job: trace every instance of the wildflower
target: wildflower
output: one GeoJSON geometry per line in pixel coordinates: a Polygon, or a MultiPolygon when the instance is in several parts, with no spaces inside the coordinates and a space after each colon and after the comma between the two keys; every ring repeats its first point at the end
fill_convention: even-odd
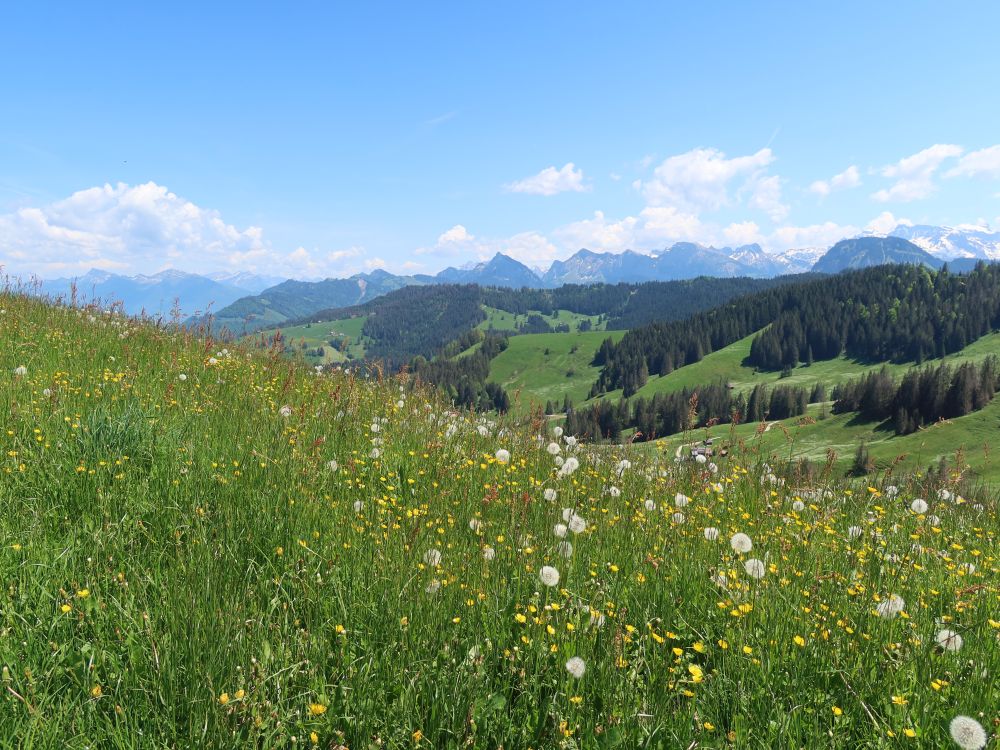
{"type": "Polygon", "coordinates": [[[326,713],[327,709],[327,706],[321,703],[310,703],[309,708],[309,713],[313,716],[320,716],[326,713]]]}
{"type": "Polygon", "coordinates": [[[545,500],[549,502],[554,502],[557,498],[557,491],[552,488],[545,488],[543,495],[545,500]]]}
{"type": "Polygon", "coordinates": [[[839,707],[835,705],[833,706],[832,707],[832,713],[837,717],[841,716],[843,714],[843,710],[839,707]]]}
{"type": "Polygon", "coordinates": [[[92,688],[90,692],[90,696],[96,699],[100,698],[103,694],[102,688],[100,684],[95,684],[92,688]]]}
{"type": "Polygon", "coordinates": [[[584,675],[586,668],[586,664],[582,658],[574,656],[569,659],[566,663],[565,666],[567,670],[574,678],[579,679],[584,675]]]}
{"type": "Polygon", "coordinates": [[[425,588],[425,592],[429,594],[435,594],[439,590],[441,586],[441,582],[437,579],[432,579],[425,588]]]}
{"type": "Polygon", "coordinates": [[[978,750],[986,746],[988,737],[982,725],[976,720],[970,717],[959,715],[950,722],[949,729],[952,738],[962,750],[978,750]]]}
{"type": "Polygon", "coordinates": [[[187,377],[185,373],[181,373],[178,375],[178,379],[183,382],[184,381],[186,381],[187,377]]]}
{"type": "Polygon", "coordinates": [[[356,500],[353,504],[353,509],[355,513],[361,513],[364,508],[364,503],[360,500],[356,500]]]}
{"type": "Polygon", "coordinates": [[[437,548],[431,548],[425,552],[423,559],[425,563],[431,566],[438,566],[442,558],[442,553],[437,548]]]}
{"type": "Polygon", "coordinates": [[[469,519],[468,525],[471,531],[476,532],[480,530],[482,526],[482,520],[475,518],[469,519]]]}
{"type": "Polygon", "coordinates": [[[949,629],[942,629],[936,634],[935,639],[936,643],[945,651],[957,652],[963,647],[963,639],[961,635],[949,629]]]}
{"type": "Polygon", "coordinates": [[[22,377],[27,375],[27,369],[25,365],[21,365],[14,368],[13,373],[16,376],[22,377]]]}
{"type": "Polygon", "coordinates": [[[556,537],[560,538],[564,538],[567,534],[568,528],[565,524],[557,523],[553,528],[553,532],[556,537]]]}
{"type": "Polygon", "coordinates": [[[752,541],[749,536],[741,532],[731,536],[730,544],[735,553],[742,554],[746,554],[752,550],[752,541]]]}
{"type": "Polygon", "coordinates": [[[912,511],[917,514],[923,514],[927,512],[929,506],[925,500],[918,498],[914,499],[910,506],[912,511]]]}
{"type": "Polygon", "coordinates": [[[685,515],[680,512],[675,512],[671,517],[672,522],[679,525],[684,523],[686,519],[685,515]]]}
{"type": "Polygon", "coordinates": [[[806,640],[800,635],[796,635],[793,639],[794,644],[801,648],[805,646],[806,640]]]}
{"type": "Polygon", "coordinates": [[[511,456],[510,452],[508,450],[501,448],[496,451],[495,456],[497,462],[503,464],[509,463],[511,456]]]}
{"type": "Polygon", "coordinates": [[[652,512],[656,510],[656,506],[655,502],[651,499],[644,500],[644,507],[647,512],[652,512]]]}
{"type": "Polygon", "coordinates": [[[339,466],[338,462],[334,459],[332,459],[327,462],[327,468],[332,472],[336,472],[339,466]]]}
{"type": "Polygon", "coordinates": [[[792,509],[796,512],[802,512],[805,508],[804,502],[800,500],[793,501],[792,509]]]}
{"type": "Polygon", "coordinates": [[[701,667],[694,664],[688,665],[688,670],[691,676],[694,683],[699,683],[703,681],[704,677],[704,673],[701,667]]]}
{"type": "Polygon", "coordinates": [[[579,462],[577,458],[571,455],[563,464],[559,471],[559,476],[568,476],[574,473],[579,467],[579,462]]]}
{"type": "Polygon", "coordinates": [[[903,696],[897,696],[895,695],[891,697],[891,702],[895,705],[904,706],[908,704],[908,699],[903,696]]]}
{"type": "Polygon", "coordinates": [[[554,456],[559,454],[561,451],[561,447],[555,442],[550,442],[547,447],[547,451],[549,454],[554,456]]]}
{"type": "Polygon", "coordinates": [[[556,552],[561,556],[565,558],[570,558],[573,553],[573,546],[571,542],[567,541],[561,541],[556,547],[556,552]]]}
{"type": "Polygon", "coordinates": [[[716,541],[720,534],[719,529],[712,527],[708,527],[704,529],[704,536],[706,540],[711,541],[716,541]]]}
{"type": "Polygon", "coordinates": [[[748,575],[755,579],[762,579],[765,575],[766,571],[764,563],[760,560],[755,558],[751,558],[745,562],[744,567],[748,575]]]}
{"type": "Polygon", "coordinates": [[[84,599],[90,596],[90,592],[88,588],[82,588],[76,592],[76,596],[81,599],[84,599]]]}
{"type": "Polygon", "coordinates": [[[495,550],[491,547],[485,547],[482,552],[483,558],[487,561],[492,561],[495,557],[495,550]]]}
{"type": "Polygon", "coordinates": [[[539,578],[544,585],[548,587],[553,587],[559,584],[560,575],[558,570],[551,566],[543,566],[539,572],[539,578]]]}
{"type": "Polygon", "coordinates": [[[283,405],[279,410],[279,415],[286,418],[292,416],[292,410],[291,406],[287,405],[283,405]]]}
{"type": "Polygon", "coordinates": [[[587,528],[587,522],[580,516],[574,513],[570,518],[568,524],[569,530],[576,534],[582,533],[587,528]]]}
{"type": "Polygon", "coordinates": [[[861,527],[855,525],[848,528],[848,536],[853,539],[861,536],[862,532],[861,527]]]}
{"type": "Polygon", "coordinates": [[[892,594],[885,600],[879,603],[876,608],[876,612],[880,617],[887,618],[893,618],[905,609],[905,601],[902,597],[892,594]]]}
{"type": "Polygon", "coordinates": [[[674,503],[677,508],[682,508],[687,506],[690,502],[690,498],[682,493],[677,493],[674,499],[674,503]]]}
{"type": "Polygon", "coordinates": [[[218,701],[223,706],[228,704],[230,700],[230,696],[227,692],[223,692],[219,697],[218,701]]]}

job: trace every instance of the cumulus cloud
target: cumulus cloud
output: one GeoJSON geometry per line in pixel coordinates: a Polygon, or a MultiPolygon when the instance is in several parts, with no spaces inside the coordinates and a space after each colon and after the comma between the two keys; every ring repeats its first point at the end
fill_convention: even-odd
{"type": "Polygon", "coordinates": [[[885,211],[880,214],[869,222],[865,227],[865,231],[875,234],[887,234],[898,226],[912,226],[913,222],[905,218],[897,218],[890,211],[885,211]]]}
{"type": "Polygon", "coordinates": [[[854,188],[861,185],[860,173],[857,166],[851,165],[844,171],[835,175],[828,180],[819,180],[812,183],[809,188],[810,191],[822,197],[826,197],[832,192],[854,188]]]}
{"type": "Polygon", "coordinates": [[[965,176],[970,177],[981,176],[989,178],[1000,178],[1000,144],[968,153],[961,157],[957,165],[945,173],[945,177],[952,177],[965,176]]]}
{"type": "Polygon", "coordinates": [[[749,196],[747,203],[750,208],[758,209],[766,213],[774,222],[780,222],[787,217],[790,208],[781,201],[781,179],[777,176],[766,177],[760,176],[751,180],[746,186],[749,196]]]}
{"type": "Polygon", "coordinates": [[[635,240],[635,232],[639,220],[635,217],[627,217],[621,220],[608,220],[602,211],[595,211],[593,218],[570,223],[559,228],[553,232],[554,238],[565,248],[586,248],[594,251],[617,252],[631,247],[635,240]]]}
{"type": "Polygon", "coordinates": [[[774,161],[773,152],[767,147],[751,155],[728,158],[722,151],[712,148],[699,148],[685,153],[669,157],[657,166],[651,179],[635,183],[649,206],[674,206],[692,213],[719,209],[731,203],[730,185],[735,179],[758,178],[764,169],[774,161]]]}
{"type": "Polygon", "coordinates": [[[297,274],[334,273],[345,269],[340,262],[363,255],[361,247],[325,254],[299,247],[291,252],[279,252],[266,241],[259,227],[240,228],[226,222],[218,211],[198,206],[152,181],[141,185],[111,184],[78,191],[67,198],[41,207],[24,208],[0,216],[0,264],[14,274],[35,274],[45,277],[77,275],[93,268],[125,273],[149,273],[172,267],[194,272],[206,272],[225,269],[271,272],[278,266],[297,274]]]}
{"type": "Polygon", "coordinates": [[[896,179],[889,188],[877,191],[872,196],[877,202],[907,202],[928,197],[935,191],[934,175],[944,161],[963,155],[963,149],[959,146],[951,144],[936,144],[930,147],[883,168],[880,173],[884,177],[896,179]]]}
{"type": "Polygon", "coordinates": [[[828,247],[845,238],[858,235],[861,231],[858,227],[851,225],[841,225],[834,222],[825,222],[806,226],[785,226],[779,227],[772,232],[767,241],[768,249],[777,252],[793,249],[817,247],[828,247]]]}
{"type": "Polygon", "coordinates": [[[734,246],[738,246],[759,243],[766,241],[761,233],[759,225],[752,221],[731,224],[722,231],[727,244],[734,246]]]}
{"type": "Polygon", "coordinates": [[[552,166],[545,168],[537,174],[511,183],[504,187],[509,192],[522,193],[549,196],[564,192],[586,192],[591,188],[583,182],[584,177],[582,169],[576,169],[573,162],[569,162],[559,169],[552,166]]]}
{"type": "Polygon", "coordinates": [[[483,261],[490,259],[499,252],[523,262],[534,264],[548,262],[559,258],[560,250],[543,234],[531,231],[519,233],[509,237],[478,237],[469,232],[463,225],[458,224],[440,234],[433,246],[416,248],[415,254],[433,256],[441,258],[458,258],[483,261]]]}

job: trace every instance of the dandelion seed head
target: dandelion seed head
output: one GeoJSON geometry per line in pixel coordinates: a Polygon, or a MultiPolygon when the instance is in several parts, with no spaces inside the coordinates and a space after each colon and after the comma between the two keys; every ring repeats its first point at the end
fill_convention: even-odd
{"type": "Polygon", "coordinates": [[[987,745],[988,737],[987,733],[978,721],[968,716],[958,715],[950,722],[949,729],[952,739],[963,750],[979,750],[987,745]]]}
{"type": "Polygon", "coordinates": [[[565,666],[567,671],[576,679],[580,679],[584,675],[586,668],[586,664],[582,658],[574,656],[567,660],[565,666]]]}
{"type": "Polygon", "coordinates": [[[546,587],[553,587],[559,584],[560,578],[559,570],[551,566],[543,566],[539,571],[539,579],[546,587]]]}
{"type": "Polygon", "coordinates": [[[730,540],[730,545],[734,551],[739,554],[745,554],[751,551],[753,547],[752,541],[749,536],[744,533],[740,532],[733,535],[730,540]]]}

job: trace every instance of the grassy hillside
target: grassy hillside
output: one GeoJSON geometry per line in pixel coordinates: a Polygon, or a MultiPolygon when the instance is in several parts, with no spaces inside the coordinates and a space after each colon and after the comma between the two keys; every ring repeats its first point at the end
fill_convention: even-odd
{"type": "Polygon", "coordinates": [[[251,336],[251,340],[269,339],[279,329],[292,353],[303,356],[310,364],[337,364],[352,360],[364,359],[365,347],[361,332],[367,316],[358,316],[328,322],[306,323],[300,325],[263,331],[251,336]],[[335,348],[330,344],[331,339],[342,343],[346,340],[348,346],[342,351],[335,348]],[[323,346],[323,356],[317,356],[314,351],[323,346]]]}
{"type": "Polygon", "coordinates": [[[557,310],[549,315],[534,311],[522,314],[517,314],[483,305],[483,309],[488,317],[476,327],[480,330],[485,331],[493,330],[500,331],[515,331],[528,320],[529,315],[539,315],[553,328],[564,324],[569,326],[571,333],[577,332],[581,323],[585,321],[589,322],[594,330],[603,330],[603,324],[600,320],[601,316],[580,314],[565,310],[557,310]]]}
{"type": "Polygon", "coordinates": [[[0,571],[0,655],[4,698],[0,735],[24,747],[372,748],[383,747],[766,747],[891,748],[948,746],[948,724],[958,713],[975,717],[992,732],[1000,704],[1000,553],[995,504],[947,500],[921,481],[900,479],[898,497],[876,479],[855,486],[761,483],[762,468],[751,453],[720,461],[718,475],[638,446],[583,448],[557,442],[562,470],[533,425],[472,420],[399,380],[361,381],[260,352],[224,351],[211,342],[90,310],[70,310],[0,293],[0,571]],[[927,512],[910,508],[916,495],[928,500],[927,512]],[[753,549],[729,543],[740,532],[753,549]]]}
{"type": "Polygon", "coordinates": [[[585,400],[599,369],[590,364],[597,349],[605,338],[620,339],[624,331],[595,331],[582,333],[561,333],[519,335],[510,338],[508,348],[491,362],[490,381],[502,385],[511,397],[516,413],[526,413],[534,405],[544,406],[549,399],[561,403],[567,395],[575,404],[585,400]]]}

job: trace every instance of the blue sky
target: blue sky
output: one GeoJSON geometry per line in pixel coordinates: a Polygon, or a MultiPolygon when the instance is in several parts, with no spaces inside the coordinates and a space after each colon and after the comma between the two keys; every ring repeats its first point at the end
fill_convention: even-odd
{"type": "Polygon", "coordinates": [[[100,8],[29,2],[6,8],[0,41],[0,263],[16,273],[73,274],[94,266],[125,272],[152,272],[169,266],[194,271],[240,268],[305,277],[341,275],[379,266],[395,271],[433,271],[503,251],[541,268],[579,248],[646,251],[683,239],[719,245],[758,241],[770,250],[825,244],[866,229],[886,231],[895,222],[1000,225],[1000,53],[1000,5],[993,3],[812,3],[598,4],[546,3],[178,4],[101,4],[100,8]]]}

